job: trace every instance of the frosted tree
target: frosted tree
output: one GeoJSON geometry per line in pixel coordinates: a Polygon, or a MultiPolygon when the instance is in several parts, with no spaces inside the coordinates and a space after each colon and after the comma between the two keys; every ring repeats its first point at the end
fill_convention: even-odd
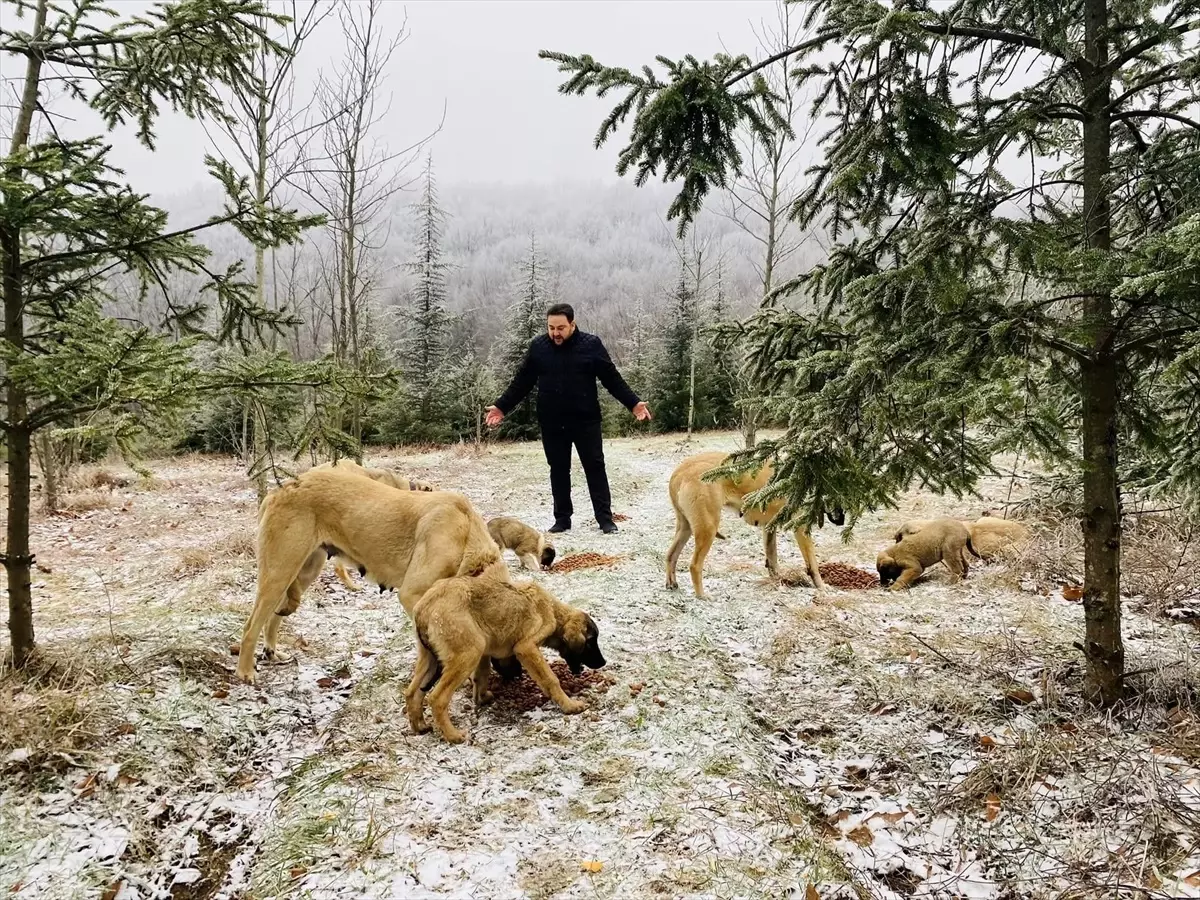
{"type": "MultiPolygon", "coordinates": [[[[513,378],[524,360],[530,344],[534,338],[545,332],[545,312],[549,304],[546,292],[547,270],[538,252],[536,236],[531,235],[528,254],[520,265],[515,302],[509,307],[508,324],[499,353],[499,370],[506,383],[513,378]]],[[[524,440],[538,437],[536,390],[517,408],[504,417],[499,433],[505,437],[524,440]]]]}

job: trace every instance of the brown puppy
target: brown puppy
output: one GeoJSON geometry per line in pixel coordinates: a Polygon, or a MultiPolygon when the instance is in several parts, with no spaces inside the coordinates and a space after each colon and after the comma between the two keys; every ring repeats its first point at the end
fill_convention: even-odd
{"type": "MultiPolygon", "coordinates": [[[[336,468],[340,471],[350,471],[367,477],[400,490],[419,491],[435,491],[435,487],[425,482],[402,476],[388,469],[364,467],[347,458],[314,466],[310,471],[336,468]]],[[[346,561],[339,557],[334,557],[335,572],[340,581],[351,591],[357,592],[362,589],[351,580],[346,567],[346,561]]],[[[295,611],[294,607],[281,614],[288,615],[295,611]]],[[[360,568],[360,575],[364,574],[360,568]]]]}
{"type": "Polygon", "coordinates": [[[900,541],[878,554],[876,564],[882,586],[897,590],[906,588],[921,575],[926,568],[942,562],[958,577],[965,578],[969,572],[963,549],[977,556],[971,542],[971,533],[962,522],[949,518],[932,520],[914,534],[905,535],[900,541]]]}
{"type": "Polygon", "coordinates": [[[447,710],[454,692],[468,676],[473,678],[473,693],[476,710],[493,699],[486,687],[491,669],[489,657],[506,659],[514,657],[545,693],[567,714],[580,713],[588,704],[568,698],[539,648],[545,646],[558,652],[576,675],[586,666],[596,670],[607,664],[598,645],[598,628],[590,616],[559,601],[534,582],[513,583],[486,576],[448,578],[433,585],[412,610],[418,641],[418,653],[412,679],[404,695],[410,727],[418,734],[430,730],[423,713],[426,691],[434,721],[443,738],[452,743],[461,743],[465,736],[452,723],[447,710]]]}
{"type": "Polygon", "coordinates": [[[502,516],[490,519],[487,523],[488,532],[501,550],[512,550],[520,560],[522,568],[533,569],[540,567],[548,569],[553,563],[556,553],[555,549],[547,537],[514,517],[502,516]]]}
{"type": "Polygon", "coordinates": [[[508,571],[482,520],[466,498],[454,492],[404,492],[340,467],[307,472],[270,494],[260,506],[257,551],[258,580],[256,601],[241,642],[237,676],[250,683],[254,681],[254,652],[259,633],[266,627],[265,647],[268,656],[275,654],[281,613],[297,608],[302,592],[315,580],[328,557],[343,556],[383,588],[396,588],[405,611],[409,613],[426,590],[441,578],[492,571],[497,579],[508,581],[508,571]]]}
{"type": "MultiPolygon", "coordinates": [[[[704,473],[723,464],[727,458],[727,453],[718,451],[700,454],[684,460],[671,475],[668,492],[676,515],[675,534],[667,555],[667,589],[677,589],[676,568],[679,557],[688,539],[694,536],[695,545],[689,569],[696,597],[704,598],[702,575],[704,562],[719,528],[722,509],[728,507],[735,510],[747,523],[762,528],[767,568],[773,577],[778,574],[776,529],[773,522],[783,505],[783,500],[774,501],[765,509],[744,509],[744,497],[768,484],[773,471],[769,462],[755,473],[709,482],[702,480],[704,473]]],[[[803,556],[812,583],[818,590],[825,587],[819,571],[819,561],[808,528],[794,530],[794,536],[803,556]]],[[[845,520],[839,509],[828,515],[832,523],[840,525],[845,520]]]]}
{"type": "MultiPolygon", "coordinates": [[[[974,522],[961,520],[970,532],[974,551],[981,559],[989,559],[1021,546],[1032,537],[1029,528],[1019,521],[999,518],[986,513],[974,522]]],[[[911,520],[902,524],[895,534],[895,539],[898,543],[905,536],[917,533],[934,520],[911,520]]]]}

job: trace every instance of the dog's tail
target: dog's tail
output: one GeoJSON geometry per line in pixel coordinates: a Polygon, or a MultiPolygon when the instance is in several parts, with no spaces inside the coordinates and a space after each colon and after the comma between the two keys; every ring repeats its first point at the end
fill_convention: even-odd
{"type": "Polygon", "coordinates": [[[974,555],[976,558],[983,559],[973,546],[972,540],[969,536],[966,543],[966,547],[972,555],[974,555]]]}
{"type": "Polygon", "coordinates": [[[441,661],[430,645],[426,642],[422,627],[416,627],[416,633],[417,639],[422,648],[434,659],[434,669],[426,683],[421,686],[421,690],[425,692],[429,692],[442,676],[443,668],[441,661]]]}
{"type": "Polygon", "coordinates": [[[507,568],[504,564],[499,547],[489,532],[486,523],[464,498],[464,507],[469,519],[468,533],[459,567],[456,574],[460,576],[478,576],[490,570],[498,572],[502,570],[507,576],[507,568]]]}

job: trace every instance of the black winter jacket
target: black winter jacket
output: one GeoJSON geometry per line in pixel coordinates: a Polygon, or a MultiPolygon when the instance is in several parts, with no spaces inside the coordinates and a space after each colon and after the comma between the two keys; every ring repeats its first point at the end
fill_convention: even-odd
{"type": "Polygon", "coordinates": [[[539,421],[544,425],[561,425],[594,423],[602,420],[596,385],[597,377],[613,396],[630,410],[641,401],[620,375],[599,337],[577,329],[569,338],[557,346],[546,333],[534,339],[519,370],[508,388],[494,405],[506,415],[522,401],[537,383],[537,408],[539,421]]]}

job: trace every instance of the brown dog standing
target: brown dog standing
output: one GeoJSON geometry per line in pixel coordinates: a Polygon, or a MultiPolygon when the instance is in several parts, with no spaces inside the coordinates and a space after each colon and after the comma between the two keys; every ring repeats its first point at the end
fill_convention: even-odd
{"type": "Polygon", "coordinates": [[[307,472],[268,495],[260,507],[257,552],[258,579],[256,601],[241,641],[237,675],[247,682],[254,682],[254,653],[259,633],[266,627],[265,645],[268,656],[275,652],[281,613],[295,609],[304,590],[317,578],[328,557],[341,556],[357,566],[382,587],[396,588],[403,609],[409,613],[432,583],[448,577],[488,572],[507,582],[509,573],[482,519],[465,497],[454,492],[405,492],[339,467],[307,472]]]}
{"type": "MultiPolygon", "coordinates": [[[[677,589],[676,569],[679,557],[689,538],[694,538],[695,545],[689,569],[696,597],[704,598],[702,575],[704,562],[718,533],[722,509],[728,507],[735,510],[747,523],[762,528],[767,568],[773,577],[778,575],[777,542],[774,520],[783,506],[783,500],[776,500],[763,509],[743,509],[744,497],[768,484],[773,472],[769,462],[753,474],[707,482],[701,478],[707,472],[725,463],[728,453],[717,451],[697,455],[684,460],[673,472],[669,485],[669,494],[676,518],[675,535],[667,554],[667,588],[677,589]]],[[[808,528],[800,528],[793,532],[813,584],[818,590],[825,587],[819,571],[819,560],[808,528]]],[[[832,523],[840,525],[844,519],[839,510],[829,516],[832,523]]]]}
{"type": "Polygon", "coordinates": [[[426,691],[435,724],[445,740],[459,744],[465,737],[449,719],[448,708],[454,692],[467,678],[472,676],[476,709],[492,700],[486,687],[491,669],[489,657],[504,659],[515,657],[542,690],[568,715],[583,711],[587,704],[568,698],[541,652],[543,646],[557,651],[576,675],[585,667],[597,669],[607,664],[598,646],[598,628],[589,615],[560,602],[535,582],[512,583],[487,576],[450,578],[434,584],[415,606],[413,615],[418,641],[418,653],[413,675],[405,696],[406,711],[413,731],[420,734],[430,729],[423,715],[426,691]]]}
{"type": "Polygon", "coordinates": [[[901,540],[878,554],[876,564],[881,586],[897,591],[906,588],[928,568],[941,561],[956,576],[966,579],[968,568],[964,551],[968,551],[977,556],[971,542],[971,533],[962,522],[951,518],[931,520],[917,531],[903,536],[901,540]]]}

